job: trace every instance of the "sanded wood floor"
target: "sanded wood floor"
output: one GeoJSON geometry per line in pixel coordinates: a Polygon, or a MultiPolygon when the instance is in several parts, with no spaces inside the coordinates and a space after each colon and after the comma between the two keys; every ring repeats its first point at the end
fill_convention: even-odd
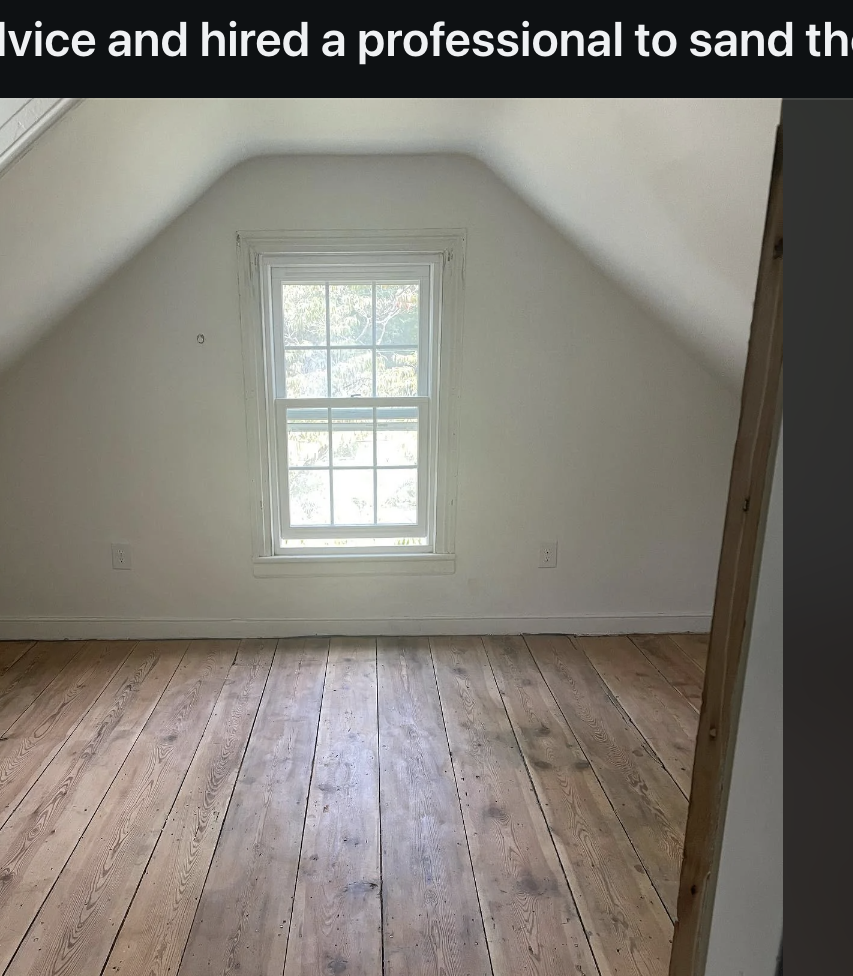
{"type": "Polygon", "coordinates": [[[630,637],[518,637],[56,642],[0,642],[0,974],[64,974],[302,976],[666,976],[707,643],[702,635],[639,635],[630,637]]]}

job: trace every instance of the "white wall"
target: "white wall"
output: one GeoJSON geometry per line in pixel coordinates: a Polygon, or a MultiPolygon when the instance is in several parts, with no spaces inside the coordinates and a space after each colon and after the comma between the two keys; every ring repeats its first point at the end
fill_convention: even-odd
{"type": "MultiPolygon", "coordinates": [[[[29,147],[25,161],[7,168],[0,181],[0,370],[140,249],[235,164],[261,154],[462,152],[478,157],[668,325],[738,391],[744,364],[780,99],[771,98],[87,98],[29,147]]],[[[38,104],[72,99],[34,99],[23,115],[31,116],[38,104]]],[[[0,127],[0,170],[3,166],[4,131],[0,127]]],[[[11,152],[16,156],[32,131],[11,152]]]]}
{"type": "Polygon", "coordinates": [[[0,636],[137,635],[381,630],[650,629],[703,626],[710,614],[737,410],[736,398],[656,322],[479,163],[460,157],[268,157],[241,166],[227,175],[0,378],[0,636]],[[236,276],[235,234],[238,229],[468,228],[456,572],[453,576],[258,580],[252,576],[247,453],[236,276]],[[131,543],[134,569],[118,573],[110,567],[110,541],[131,543]],[[558,539],[558,567],[537,569],[539,543],[558,539]]]}
{"type": "Polygon", "coordinates": [[[587,251],[597,263],[659,315],[739,391],[747,347],[776,130],[781,112],[781,99],[679,98],[581,99],[506,99],[500,107],[499,122],[492,126],[483,159],[587,251]]]}
{"type": "Polygon", "coordinates": [[[783,607],[783,477],[782,444],[780,438],[771,491],[749,647],[742,704],[724,832],[719,878],[714,906],[706,976],[774,976],[782,932],[783,906],[783,702],[782,629],[783,607]]]}

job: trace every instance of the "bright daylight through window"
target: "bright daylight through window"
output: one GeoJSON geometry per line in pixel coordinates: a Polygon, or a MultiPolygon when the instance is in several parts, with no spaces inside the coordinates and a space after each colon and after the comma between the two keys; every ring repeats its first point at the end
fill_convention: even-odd
{"type": "Polygon", "coordinates": [[[458,283],[463,241],[460,236],[325,239],[314,237],[274,241],[242,234],[244,339],[247,343],[247,390],[257,396],[260,512],[256,557],[381,557],[451,554],[455,438],[453,358],[458,339],[458,283]]]}

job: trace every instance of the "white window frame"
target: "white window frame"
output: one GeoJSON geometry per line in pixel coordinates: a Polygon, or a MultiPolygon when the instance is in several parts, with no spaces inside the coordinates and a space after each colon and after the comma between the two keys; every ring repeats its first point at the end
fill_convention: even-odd
{"type": "MultiPolygon", "coordinates": [[[[372,255],[366,264],[353,263],[352,256],[323,256],[298,254],[289,259],[286,267],[281,266],[281,255],[261,256],[260,263],[263,306],[271,309],[268,337],[273,353],[271,362],[267,358],[267,387],[274,391],[274,426],[278,442],[271,451],[277,462],[272,471],[274,504],[271,512],[273,555],[295,555],[294,549],[279,550],[275,543],[278,538],[305,539],[330,537],[329,527],[303,528],[291,526],[288,515],[289,499],[286,488],[290,469],[287,457],[286,432],[286,411],[294,409],[327,408],[334,402],[334,409],[406,406],[418,409],[418,499],[419,519],[415,525],[348,526],[341,535],[351,539],[381,536],[387,538],[427,538],[427,544],[406,546],[406,553],[432,551],[436,457],[432,446],[437,442],[436,411],[429,411],[434,395],[432,384],[439,385],[432,366],[439,361],[439,329],[431,329],[434,309],[439,308],[443,258],[439,255],[408,255],[405,263],[400,255],[372,255]],[[336,283],[380,278],[383,282],[417,280],[419,284],[418,369],[417,395],[411,397],[391,398],[376,395],[349,399],[288,399],[285,384],[285,355],[287,351],[283,338],[281,299],[281,285],[291,282],[325,282],[331,278],[336,283]]],[[[346,552],[358,555],[400,552],[400,547],[372,545],[366,548],[349,545],[346,552]]],[[[327,343],[323,347],[329,357],[341,347],[327,343]]],[[[328,549],[316,552],[303,548],[301,555],[327,555],[328,549]]],[[[387,347],[360,346],[351,348],[370,349],[374,355],[387,347]]],[[[331,382],[331,358],[327,367],[327,383],[331,382]]],[[[334,477],[329,488],[334,493],[334,477]]]]}
{"type": "MultiPolygon", "coordinates": [[[[455,531],[459,378],[461,363],[462,285],[464,274],[465,231],[446,231],[242,232],[237,235],[240,302],[249,452],[253,546],[253,571],[256,576],[453,573],[455,569],[455,531]],[[280,477],[281,449],[276,449],[275,411],[283,409],[282,389],[276,385],[275,361],[282,345],[275,340],[272,282],[311,274],[311,267],[340,265],[343,278],[348,266],[354,275],[381,275],[378,269],[430,280],[429,307],[421,306],[433,327],[419,330],[419,363],[430,363],[419,371],[418,397],[406,398],[408,405],[418,406],[427,423],[419,431],[419,491],[427,491],[425,523],[407,527],[407,536],[428,538],[427,546],[356,547],[300,550],[281,549],[280,477]]],[[[341,405],[372,407],[373,399],[341,399],[341,405]]],[[[361,534],[376,536],[377,527],[371,526],[361,534]]],[[[298,407],[309,406],[313,401],[299,400],[298,407]]],[[[300,538],[309,538],[313,533],[299,531],[300,538]]],[[[347,537],[360,534],[347,530],[347,537]]]]}

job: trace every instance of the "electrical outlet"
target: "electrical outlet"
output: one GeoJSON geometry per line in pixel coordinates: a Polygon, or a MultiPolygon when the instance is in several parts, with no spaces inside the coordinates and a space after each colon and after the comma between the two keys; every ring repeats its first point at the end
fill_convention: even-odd
{"type": "Polygon", "coordinates": [[[539,553],[539,568],[551,568],[556,565],[557,557],[557,542],[541,543],[539,553]]]}
{"type": "Polygon", "coordinates": [[[126,544],[111,544],[112,560],[112,568],[118,570],[131,570],[131,553],[130,546],[126,544]]]}

